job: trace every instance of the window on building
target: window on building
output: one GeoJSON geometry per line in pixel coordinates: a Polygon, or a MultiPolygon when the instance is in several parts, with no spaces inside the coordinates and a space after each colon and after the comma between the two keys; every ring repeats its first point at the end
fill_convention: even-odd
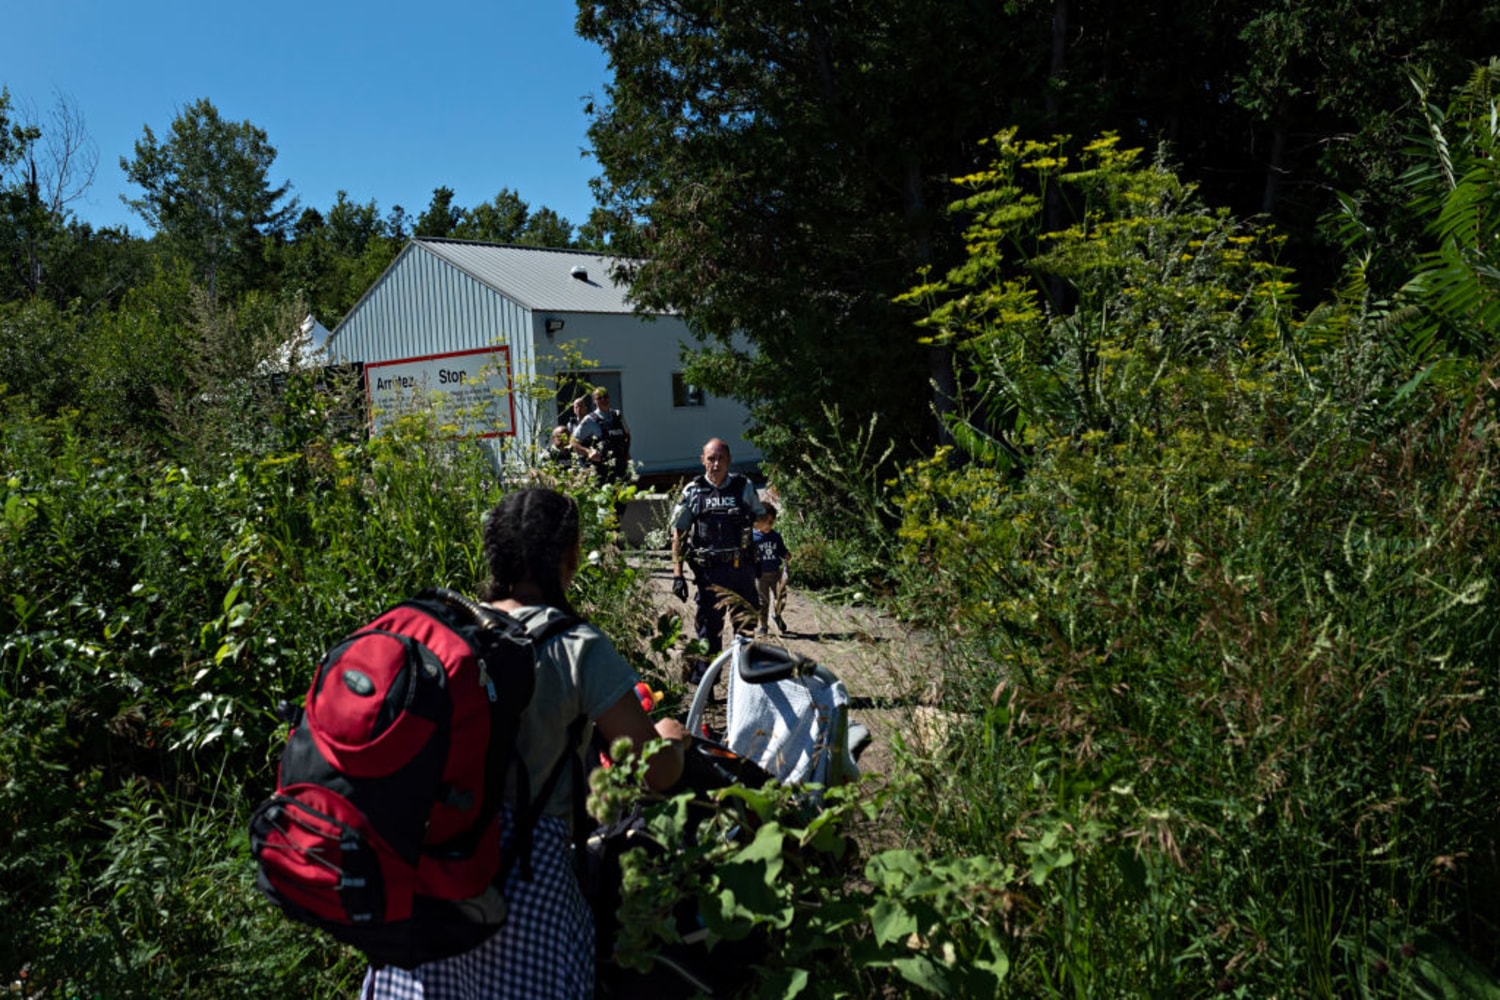
{"type": "Polygon", "coordinates": [[[702,388],[686,382],[683,373],[677,372],[672,374],[672,395],[674,407],[700,407],[705,405],[706,395],[702,388]]]}

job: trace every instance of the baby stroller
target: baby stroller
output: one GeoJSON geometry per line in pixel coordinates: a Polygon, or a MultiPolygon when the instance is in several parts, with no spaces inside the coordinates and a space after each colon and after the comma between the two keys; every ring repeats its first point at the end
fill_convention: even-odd
{"type": "MultiPolygon", "coordinates": [[[[739,638],[707,667],[687,715],[686,726],[695,738],[687,757],[683,784],[688,790],[705,791],[735,785],[758,787],[774,777],[787,785],[809,785],[808,803],[816,808],[823,789],[858,777],[857,756],[871,740],[867,729],[848,719],[848,694],[842,682],[827,668],[781,647],[739,638]],[[726,674],[725,725],[721,740],[705,737],[704,718],[716,680],[726,674]]],[[[661,950],[647,974],[622,970],[600,954],[598,996],[618,1000],[625,997],[724,996],[743,986],[746,968],[761,958],[764,943],[757,938],[722,942],[710,952],[704,941],[708,934],[697,926],[696,912],[689,907],[676,915],[682,941],[661,950]]],[[[607,865],[621,852],[636,844],[664,852],[638,824],[598,832],[589,844],[594,861],[607,865]]],[[[596,912],[613,904],[617,899],[596,901],[596,912]]],[[[601,939],[603,951],[611,946],[601,939]]]]}
{"type": "Polygon", "coordinates": [[[857,756],[871,740],[866,728],[848,719],[849,698],[844,685],[831,671],[810,659],[779,646],[739,638],[710,664],[699,684],[685,723],[690,733],[702,734],[705,716],[717,679],[728,669],[723,746],[787,784],[829,787],[858,778],[857,756]]]}

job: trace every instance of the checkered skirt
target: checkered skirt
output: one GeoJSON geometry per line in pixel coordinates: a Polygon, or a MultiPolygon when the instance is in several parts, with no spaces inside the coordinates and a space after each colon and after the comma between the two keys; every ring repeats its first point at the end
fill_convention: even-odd
{"type": "Polygon", "coordinates": [[[594,993],[594,926],[591,912],[581,893],[573,871],[568,826],[563,818],[543,816],[536,827],[532,859],[532,881],[525,881],[517,865],[508,878],[505,894],[510,915],[499,931],[484,943],[463,954],[408,970],[391,967],[367,971],[361,996],[366,1000],[526,1000],[588,998],[594,993]]]}

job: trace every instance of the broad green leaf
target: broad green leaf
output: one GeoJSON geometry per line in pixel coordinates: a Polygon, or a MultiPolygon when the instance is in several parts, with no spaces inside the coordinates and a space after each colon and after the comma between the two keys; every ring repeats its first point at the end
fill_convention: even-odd
{"type": "Polygon", "coordinates": [[[901,902],[884,898],[876,901],[869,914],[871,927],[878,943],[884,945],[903,940],[916,932],[918,927],[916,917],[901,902]]]}
{"type": "Polygon", "coordinates": [[[897,889],[922,872],[922,866],[914,852],[902,848],[883,852],[871,858],[866,865],[865,872],[867,878],[878,887],[885,889],[897,889]]]}
{"type": "Polygon", "coordinates": [[[938,965],[926,956],[918,955],[907,958],[897,959],[891,963],[900,973],[905,980],[929,992],[944,996],[951,995],[949,979],[947,973],[938,965]]]}

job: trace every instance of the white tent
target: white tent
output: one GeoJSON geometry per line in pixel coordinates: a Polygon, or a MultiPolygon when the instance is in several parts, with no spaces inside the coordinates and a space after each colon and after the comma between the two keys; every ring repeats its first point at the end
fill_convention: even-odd
{"type": "Polygon", "coordinates": [[[298,331],[288,337],[272,356],[264,360],[257,367],[257,374],[285,373],[291,370],[322,367],[328,364],[326,344],[331,332],[309,312],[299,326],[298,331]]]}
{"type": "Polygon", "coordinates": [[[310,312],[303,321],[300,327],[300,331],[302,336],[311,349],[321,354],[331,333],[332,332],[313,316],[310,312]]]}

